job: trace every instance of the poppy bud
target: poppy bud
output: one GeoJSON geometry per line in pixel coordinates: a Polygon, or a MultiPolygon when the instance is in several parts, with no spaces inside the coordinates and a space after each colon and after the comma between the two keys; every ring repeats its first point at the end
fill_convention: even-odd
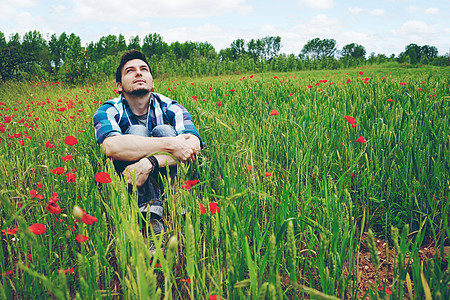
{"type": "Polygon", "coordinates": [[[84,213],[82,209],[78,206],[74,206],[73,213],[73,214],[77,219],[81,219],[82,218],[84,213]]]}

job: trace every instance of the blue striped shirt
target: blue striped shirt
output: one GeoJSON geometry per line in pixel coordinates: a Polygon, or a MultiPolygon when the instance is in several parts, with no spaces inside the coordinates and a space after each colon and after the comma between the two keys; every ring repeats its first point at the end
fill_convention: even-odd
{"type": "MultiPolygon", "coordinates": [[[[106,137],[114,135],[123,135],[130,125],[135,125],[139,124],[127,101],[121,93],[120,97],[106,101],[102,106],[98,108],[93,117],[93,123],[95,130],[96,140],[98,144],[102,144],[106,137]]],[[[147,126],[150,133],[154,127],[158,125],[168,124],[174,127],[177,134],[184,134],[189,133],[197,136],[201,140],[200,136],[192,121],[191,116],[187,110],[179,103],[167,97],[157,93],[151,93],[147,126]]],[[[201,142],[202,148],[204,143],[201,142]]]]}

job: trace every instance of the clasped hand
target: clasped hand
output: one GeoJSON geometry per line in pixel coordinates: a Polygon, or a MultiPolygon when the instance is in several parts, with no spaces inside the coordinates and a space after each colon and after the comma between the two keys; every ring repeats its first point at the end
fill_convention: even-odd
{"type": "Polygon", "coordinates": [[[200,149],[200,141],[198,137],[194,135],[190,134],[181,134],[174,138],[172,154],[179,160],[184,163],[188,162],[192,163],[196,158],[199,153],[200,149]]]}
{"type": "MultiPolygon", "coordinates": [[[[197,136],[190,134],[181,134],[174,138],[172,142],[172,150],[170,151],[173,156],[179,160],[184,163],[188,162],[192,163],[196,158],[199,153],[200,149],[200,141],[197,136]]],[[[136,184],[138,188],[142,186],[145,182],[152,171],[153,167],[149,160],[145,156],[135,163],[128,165],[125,169],[123,173],[126,177],[129,185],[133,185],[133,173],[135,176],[136,184]]],[[[170,157],[166,161],[170,161],[170,157]]],[[[177,164],[174,161],[173,164],[177,164]]],[[[173,163],[169,163],[170,166],[173,163]]]]}
{"type": "Polygon", "coordinates": [[[124,176],[126,176],[128,184],[131,185],[133,184],[133,177],[135,174],[136,185],[138,188],[142,186],[144,184],[148,177],[153,167],[149,160],[145,157],[135,163],[128,165],[123,172],[124,176]]]}

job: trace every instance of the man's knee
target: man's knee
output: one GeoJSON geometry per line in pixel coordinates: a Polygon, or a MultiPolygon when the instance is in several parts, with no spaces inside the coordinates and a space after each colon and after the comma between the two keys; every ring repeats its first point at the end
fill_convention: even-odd
{"type": "Polygon", "coordinates": [[[155,137],[173,137],[177,136],[177,134],[173,126],[165,124],[163,125],[158,125],[154,127],[151,133],[152,136],[155,137]]]}
{"type": "Polygon", "coordinates": [[[140,136],[149,137],[151,136],[149,131],[145,126],[139,125],[132,125],[126,130],[125,134],[136,135],[140,136]]]}

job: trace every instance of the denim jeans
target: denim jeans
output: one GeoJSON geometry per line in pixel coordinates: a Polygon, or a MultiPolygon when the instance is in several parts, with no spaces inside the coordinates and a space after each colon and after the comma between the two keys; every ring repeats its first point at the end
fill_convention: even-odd
{"type": "MultiPolygon", "coordinates": [[[[143,185],[138,188],[138,205],[141,212],[149,212],[153,215],[151,216],[159,219],[164,216],[162,197],[164,192],[164,188],[162,183],[161,176],[167,176],[166,167],[154,171],[147,179],[143,185]]],[[[131,125],[124,134],[137,135],[147,137],[173,137],[177,136],[175,129],[169,125],[157,125],[150,133],[147,128],[141,125],[131,125]]],[[[127,166],[136,162],[137,161],[122,161],[114,160],[114,164],[116,171],[121,175],[127,166]]],[[[169,173],[171,180],[175,179],[177,173],[176,166],[171,166],[169,169],[169,173]]]]}

